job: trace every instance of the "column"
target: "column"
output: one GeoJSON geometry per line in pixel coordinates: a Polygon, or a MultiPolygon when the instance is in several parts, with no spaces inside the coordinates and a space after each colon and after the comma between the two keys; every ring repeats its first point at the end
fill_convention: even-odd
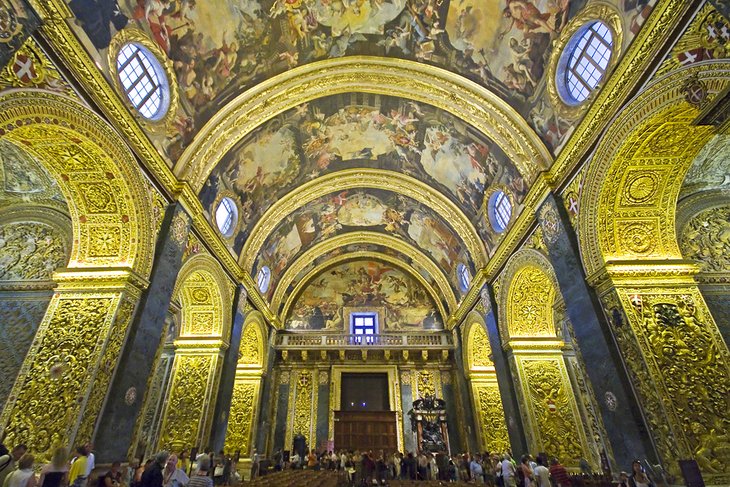
{"type": "MultiPolygon", "coordinates": [[[[315,446],[318,451],[324,448],[330,449],[328,445],[329,433],[330,403],[331,385],[331,371],[329,365],[325,366],[318,366],[318,385],[317,383],[318,392],[316,432],[316,442],[315,446]]],[[[334,436],[334,431],[331,435],[334,436]]]]}
{"type": "Polygon", "coordinates": [[[164,328],[176,279],[182,263],[182,258],[189,230],[190,220],[180,205],[176,204],[168,207],[160,230],[149,287],[143,295],[133,321],[129,338],[121,356],[118,369],[113,381],[109,397],[104,407],[95,440],[97,448],[97,462],[104,463],[127,460],[128,453],[135,454],[137,440],[132,437],[136,431],[135,422],[140,417],[146,395],[154,376],[155,361],[165,340],[164,328]]]}
{"type": "MultiPolygon", "coordinates": [[[[216,452],[220,451],[226,442],[226,431],[229,423],[233,396],[237,395],[240,400],[243,392],[239,386],[235,386],[237,379],[239,353],[245,318],[245,310],[247,298],[247,291],[239,284],[234,298],[233,321],[231,329],[230,344],[223,361],[219,388],[215,407],[213,429],[211,433],[211,448],[216,452]]],[[[251,443],[247,440],[246,447],[251,443]]]]}
{"type": "Polygon", "coordinates": [[[468,386],[465,379],[469,375],[463,360],[464,355],[463,350],[463,345],[460,333],[453,333],[453,338],[455,345],[454,356],[454,360],[456,364],[456,380],[454,386],[457,393],[451,395],[456,397],[456,404],[452,404],[453,401],[447,400],[447,406],[449,415],[447,419],[450,435],[452,440],[451,447],[452,453],[457,453],[461,451],[475,452],[479,450],[479,444],[477,440],[478,431],[475,428],[476,424],[474,412],[472,406],[472,402],[467,399],[470,397],[468,386]],[[459,438],[456,433],[458,427],[463,433],[463,441],[457,442],[452,441],[459,438]],[[459,414],[459,420],[454,413],[457,410],[464,414],[459,414]]]}
{"type": "Polygon", "coordinates": [[[273,451],[280,448],[284,451],[291,451],[292,447],[292,443],[287,443],[286,436],[288,424],[288,420],[290,413],[288,405],[292,386],[290,385],[293,374],[292,370],[288,367],[281,367],[277,369],[275,380],[277,381],[273,384],[275,391],[274,403],[276,412],[272,433],[273,438],[272,445],[273,451]]]}
{"type": "Polygon", "coordinates": [[[53,274],[58,284],[0,420],[8,444],[25,443],[32,446],[38,463],[46,463],[56,445],[70,446],[91,440],[104,402],[131,328],[130,323],[146,281],[127,269],[71,269],[53,274]]]}
{"type": "Polygon", "coordinates": [[[548,251],[548,257],[553,267],[561,293],[565,300],[566,314],[572,324],[578,346],[585,364],[585,368],[597,401],[602,419],[615,457],[615,465],[627,468],[635,458],[647,458],[654,462],[657,458],[625,370],[621,363],[620,356],[609,333],[594,292],[588,287],[580,260],[578,244],[563,205],[551,194],[538,210],[538,217],[548,251]]]}
{"type": "Polygon", "coordinates": [[[258,451],[271,456],[277,447],[270,448],[270,436],[272,425],[272,418],[276,411],[276,400],[279,395],[279,388],[275,380],[274,367],[276,356],[276,351],[274,347],[276,336],[276,331],[272,327],[269,331],[268,338],[264,345],[266,352],[266,363],[264,369],[262,380],[262,392],[259,404],[259,421],[256,428],[256,447],[258,451]]]}
{"type": "Polygon", "coordinates": [[[404,441],[405,450],[411,452],[416,452],[416,441],[415,432],[412,428],[411,422],[408,413],[412,407],[413,402],[415,399],[412,384],[412,375],[415,371],[409,367],[399,367],[401,394],[401,398],[403,413],[404,441]]]}
{"type": "Polygon", "coordinates": [[[499,388],[499,392],[507,426],[510,444],[513,453],[527,451],[527,444],[524,430],[518,406],[516,386],[516,382],[509,367],[507,350],[503,347],[497,323],[497,317],[493,291],[491,286],[485,285],[481,293],[481,303],[485,311],[485,321],[491,349],[493,362],[499,388]]]}

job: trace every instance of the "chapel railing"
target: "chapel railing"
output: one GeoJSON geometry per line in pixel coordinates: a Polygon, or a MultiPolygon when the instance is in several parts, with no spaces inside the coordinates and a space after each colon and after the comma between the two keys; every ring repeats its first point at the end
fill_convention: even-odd
{"type": "Polygon", "coordinates": [[[436,349],[453,348],[453,341],[450,332],[412,333],[391,333],[372,335],[339,334],[317,333],[302,333],[278,332],[274,347],[284,349],[362,349],[363,347],[374,348],[423,349],[436,349]]]}

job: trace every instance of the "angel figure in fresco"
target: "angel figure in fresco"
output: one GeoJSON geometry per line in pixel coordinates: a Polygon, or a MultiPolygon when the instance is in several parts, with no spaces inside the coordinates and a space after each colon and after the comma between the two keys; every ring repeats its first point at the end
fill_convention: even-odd
{"type": "Polygon", "coordinates": [[[552,34],[556,33],[555,26],[555,17],[550,13],[543,13],[533,4],[531,0],[507,0],[507,5],[503,11],[503,16],[511,21],[509,27],[499,34],[502,39],[505,34],[511,30],[513,26],[520,30],[525,34],[538,33],[545,33],[552,34]]]}

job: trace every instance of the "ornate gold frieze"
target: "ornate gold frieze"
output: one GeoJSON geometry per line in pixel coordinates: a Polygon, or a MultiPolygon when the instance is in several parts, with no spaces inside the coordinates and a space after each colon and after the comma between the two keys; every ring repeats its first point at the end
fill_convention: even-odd
{"type": "Polygon", "coordinates": [[[418,249],[401,239],[385,234],[374,232],[363,231],[343,234],[324,241],[311,247],[288,267],[279,281],[271,301],[273,310],[278,310],[290,285],[299,274],[313,261],[319,256],[340,248],[359,243],[384,245],[410,258],[426,270],[436,283],[439,291],[446,300],[449,311],[455,310],[457,306],[456,299],[447,277],[435,263],[418,249]]]}
{"type": "Polygon", "coordinates": [[[730,205],[705,209],[693,216],[681,230],[678,243],[684,258],[696,261],[702,273],[726,272],[730,271],[730,226],[730,205]]]}
{"type": "Polygon", "coordinates": [[[165,401],[165,410],[160,430],[159,448],[171,451],[179,451],[195,447],[204,448],[207,444],[222,359],[218,352],[200,353],[187,353],[179,348],[175,355],[169,391],[165,401]]]}
{"type": "Polygon", "coordinates": [[[511,450],[499,387],[495,376],[488,380],[477,380],[472,378],[471,385],[477,418],[481,450],[500,454],[511,450]]]}
{"type": "Polygon", "coordinates": [[[293,436],[300,434],[306,437],[308,448],[316,448],[317,401],[318,393],[318,389],[315,385],[315,373],[310,370],[303,370],[299,370],[293,371],[292,378],[295,382],[291,383],[288,409],[291,419],[288,420],[288,424],[285,444],[287,449],[293,445],[293,436]]]}
{"type": "Polygon", "coordinates": [[[145,224],[151,220],[151,204],[136,161],[119,136],[94,113],[71,99],[47,92],[20,92],[0,96],[0,134],[21,146],[38,159],[57,181],[69,206],[69,211],[73,222],[74,240],[69,267],[120,266],[132,267],[145,276],[151,269],[154,247],[154,229],[145,224]]]}
{"type": "Polygon", "coordinates": [[[404,195],[429,207],[454,229],[456,235],[465,245],[477,269],[483,267],[487,261],[485,247],[474,226],[457,206],[443,194],[430,186],[410,176],[392,171],[376,169],[359,168],[342,170],[323,176],[304,184],[280,199],[263,214],[252,230],[244,246],[240,256],[240,263],[244,270],[253,272],[254,263],[267,238],[283,218],[302,206],[324,195],[356,188],[376,188],[390,191],[404,195]]]}

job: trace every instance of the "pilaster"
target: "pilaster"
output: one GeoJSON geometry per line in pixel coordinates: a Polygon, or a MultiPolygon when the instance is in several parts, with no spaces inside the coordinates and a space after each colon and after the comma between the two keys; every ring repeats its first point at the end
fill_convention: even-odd
{"type": "Polygon", "coordinates": [[[565,312],[572,325],[579,350],[585,364],[585,369],[594,392],[604,426],[615,457],[612,461],[613,470],[626,469],[635,458],[647,458],[653,462],[657,458],[618,351],[601,312],[594,291],[588,287],[580,260],[577,240],[563,205],[551,194],[546,199],[537,213],[548,255],[565,303],[565,312]]]}
{"type": "Polygon", "coordinates": [[[46,462],[57,445],[69,446],[91,440],[100,418],[100,413],[119,363],[120,354],[128,339],[131,321],[142,291],[149,284],[127,268],[85,269],[57,271],[53,276],[58,285],[22,367],[0,419],[0,425],[5,431],[5,440],[11,444],[24,443],[32,445],[39,462],[46,462]]]}
{"type": "Polygon", "coordinates": [[[176,204],[168,207],[159,232],[154,264],[149,286],[143,295],[133,321],[127,343],[121,354],[118,371],[114,378],[109,397],[104,407],[95,437],[98,463],[109,463],[127,458],[130,453],[134,457],[136,447],[134,435],[137,430],[135,423],[140,417],[144,401],[152,379],[159,348],[163,346],[165,322],[177,276],[182,263],[182,258],[190,224],[189,218],[180,205],[176,204]]]}

